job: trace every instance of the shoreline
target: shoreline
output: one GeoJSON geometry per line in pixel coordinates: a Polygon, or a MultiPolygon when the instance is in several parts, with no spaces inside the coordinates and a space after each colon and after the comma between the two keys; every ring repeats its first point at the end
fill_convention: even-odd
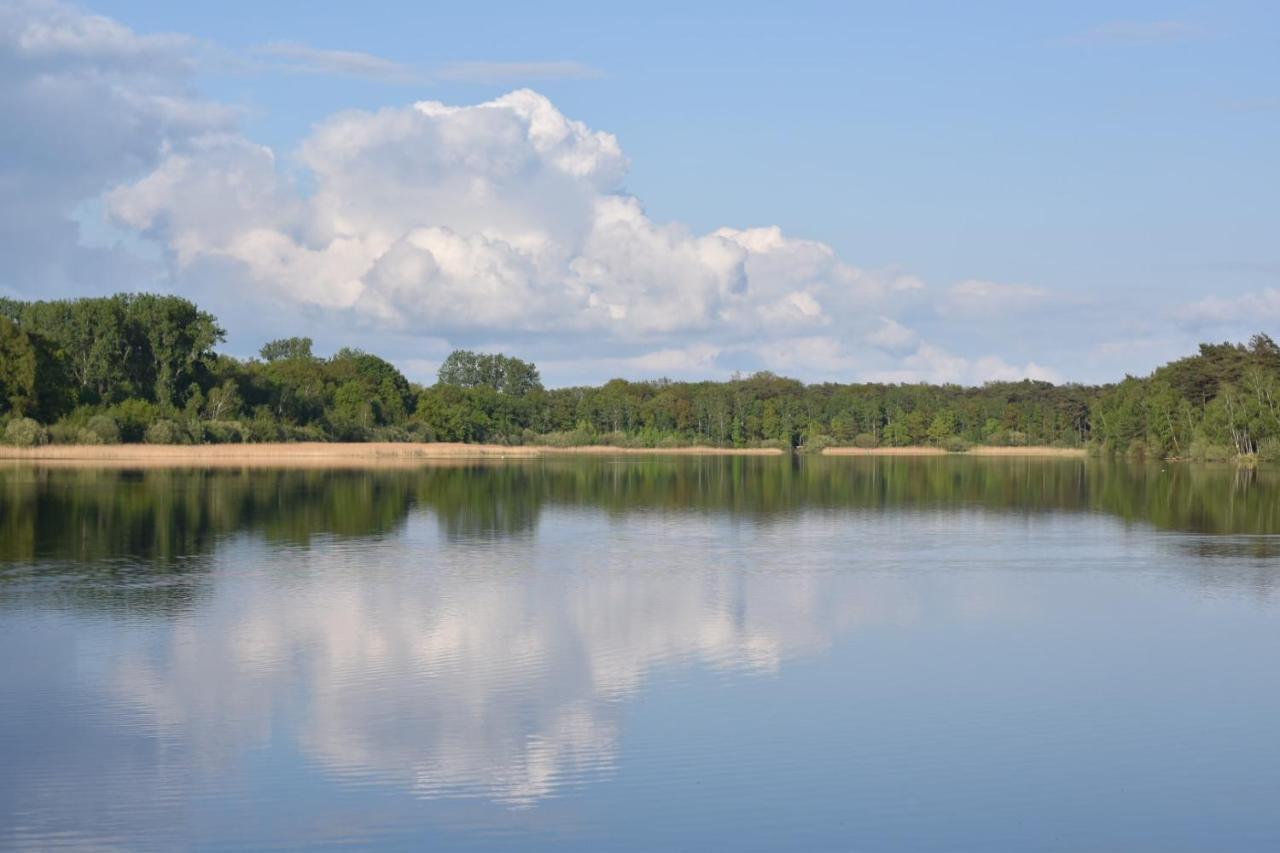
{"type": "MultiPolygon", "coordinates": [[[[443,443],[337,443],[303,442],[293,443],[181,445],[120,444],[112,445],[47,445],[35,448],[20,448],[0,445],[0,463],[31,463],[49,466],[118,467],[367,467],[372,465],[459,464],[476,461],[524,460],[566,456],[781,456],[787,452],[776,448],[726,448],[703,446],[664,448],[630,448],[601,445],[558,447],[535,445],[510,446],[489,444],[443,443]]],[[[830,447],[821,450],[823,456],[929,457],[944,456],[966,456],[1045,458],[1083,458],[1088,454],[1081,448],[974,446],[967,451],[953,453],[943,448],[924,446],[866,448],[830,447]]]]}
{"type": "Polygon", "coordinates": [[[515,446],[456,443],[393,443],[389,442],[347,443],[300,442],[286,443],[182,445],[119,444],[111,445],[49,445],[33,448],[20,448],[0,445],[0,461],[35,463],[39,465],[129,467],[354,467],[427,463],[509,460],[578,455],[781,456],[785,451],[773,448],[721,448],[702,446],[671,448],[622,448],[602,445],[557,447],[531,445],[515,446]]]}
{"type": "Polygon", "coordinates": [[[996,457],[1085,458],[1088,452],[1083,448],[1061,448],[1045,446],[1008,447],[1004,446],[979,446],[975,445],[964,451],[953,452],[940,447],[924,446],[860,448],[856,447],[829,447],[822,450],[820,455],[835,456],[987,456],[996,457]]]}

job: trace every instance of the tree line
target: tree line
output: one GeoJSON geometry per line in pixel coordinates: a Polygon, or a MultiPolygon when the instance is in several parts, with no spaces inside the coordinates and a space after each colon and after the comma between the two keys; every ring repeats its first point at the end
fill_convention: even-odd
{"type": "Polygon", "coordinates": [[[443,362],[434,386],[411,384],[394,365],[374,354],[348,348],[321,357],[307,337],[268,341],[255,358],[239,359],[215,351],[226,335],[214,317],[180,296],[123,294],[109,297],[27,302],[0,298],[0,412],[6,441],[13,444],[122,442],[189,443],[296,441],[441,441],[668,447],[696,444],[815,449],[830,445],[883,446],[933,445],[960,451],[973,444],[1084,447],[1146,457],[1218,458],[1280,456],[1280,346],[1261,333],[1245,344],[1204,344],[1196,354],[1165,365],[1149,375],[1100,386],[1031,381],[988,383],[980,387],[922,384],[838,383],[807,384],[766,372],[716,382],[632,381],[617,378],[596,387],[544,388],[535,365],[506,355],[456,351],[443,362]]]}

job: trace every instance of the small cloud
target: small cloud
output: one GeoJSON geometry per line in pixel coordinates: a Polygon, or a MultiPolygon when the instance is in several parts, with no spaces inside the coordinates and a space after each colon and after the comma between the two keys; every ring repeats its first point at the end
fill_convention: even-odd
{"type": "Polygon", "coordinates": [[[602,72],[575,60],[557,61],[502,62],[484,61],[469,61],[448,63],[436,69],[432,74],[435,79],[454,82],[481,83],[492,84],[555,79],[580,79],[603,77],[602,72]]]}
{"type": "Polygon", "coordinates": [[[867,341],[874,346],[891,353],[897,353],[912,350],[918,343],[919,337],[915,331],[890,318],[882,316],[879,318],[880,326],[876,330],[867,336],[867,341]]]}
{"type": "Polygon", "coordinates": [[[990,314],[1024,310],[1042,303],[1050,296],[1044,288],[1021,284],[1006,284],[974,279],[960,282],[948,289],[939,307],[948,312],[971,314],[990,314]]]}
{"type": "Polygon", "coordinates": [[[254,47],[250,53],[269,62],[261,63],[257,70],[270,70],[294,73],[354,77],[399,84],[421,84],[440,81],[470,83],[503,84],[555,79],[583,79],[603,76],[601,72],[580,62],[570,60],[509,62],[493,61],[463,61],[447,63],[432,69],[420,68],[364,52],[318,48],[295,42],[274,42],[254,47]]]}
{"type": "Polygon", "coordinates": [[[1198,301],[1181,306],[1172,312],[1174,319],[1187,329],[1196,330],[1211,327],[1250,323],[1273,322],[1280,319],[1280,288],[1267,288],[1260,291],[1246,293],[1231,297],[1210,296],[1198,301]]]}
{"type": "Polygon", "coordinates": [[[421,82],[425,78],[422,74],[410,66],[367,53],[353,51],[322,49],[294,42],[274,42],[254,48],[253,52],[259,55],[271,57],[283,61],[279,69],[295,73],[322,74],[372,79],[386,82],[403,83],[421,82]]]}
{"type": "Polygon", "coordinates": [[[1056,370],[1031,362],[1021,366],[1010,364],[998,357],[988,356],[972,359],[957,355],[933,344],[921,343],[914,353],[905,357],[898,368],[874,373],[867,378],[872,382],[905,383],[925,382],[943,384],[977,385],[992,381],[1015,381],[1030,379],[1060,384],[1064,379],[1056,370]]]}
{"type": "Polygon", "coordinates": [[[1102,43],[1146,43],[1150,44],[1183,42],[1204,36],[1204,29],[1185,21],[1168,19],[1166,20],[1144,21],[1121,20],[1103,23],[1080,35],[1067,39],[1071,43],[1079,44],[1102,43]]]}

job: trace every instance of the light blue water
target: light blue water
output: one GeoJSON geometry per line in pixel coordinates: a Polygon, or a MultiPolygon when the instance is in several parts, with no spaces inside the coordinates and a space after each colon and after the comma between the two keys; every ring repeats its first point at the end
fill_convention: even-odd
{"type": "Polygon", "coordinates": [[[16,848],[214,849],[347,846],[401,849],[734,850],[1280,850],[1280,600],[1272,482],[1203,472],[1193,488],[1075,462],[1018,463],[935,460],[875,468],[867,460],[587,461],[384,472],[6,472],[0,495],[0,845],[16,848]],[[1202,500],[1216,510],[1170,510],[1202,500]]]}

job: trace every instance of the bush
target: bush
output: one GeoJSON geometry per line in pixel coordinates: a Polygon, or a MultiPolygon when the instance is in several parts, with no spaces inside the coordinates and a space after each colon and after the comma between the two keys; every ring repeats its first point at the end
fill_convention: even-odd
{"type": "Polygon", "coordinates": [[[1140,439],[1133,439],[1126,449],[1125,454],[1128,458],[1142,460],[1144,460],[1150,456],[1151,452],[1146,443],[1140,439]]]}
{"type": "Polygon", "coordinates": [[[1259,461],[1263,462],[1272,463],[1280,460],[1280,438],[1274,437],[1270,437],[1262,440],[1259,444],[1257,454],[1259,461]]]}
{"type": "MultiPolygon", "coordinates": [[[[435,431],[427,424],[419,420],[412,420],[406,425],[411,441],[427,443],[438,441],[435,431]]],[[[536,439],[532,431],[526,429],[522,437],[522,443],[527,444],[533,443],[536,439]]]]}
{"type": "Polygon", "coordinates": [[[127,442],[136,442],[143,441],[149,427],[160,418],[160,409],[155,405],[143,400],[130,398],[121,402],[110,409],[109,414],[118,424],[121,440],[127,442]]]}
{"type": "Polygon", "coordinates": [[[1205,461],[1216,462],[1223,462],[1228,461],[1235,457],[1236,453],[1231,447],[1224,445],[1210,445],[1206,448],[1205,455],[1205,461]]]}
{"type": "Polygon", "coordinates": [[[144,439],[146,443],[166,445],[185,444],[187,437],[186,432],[174,421],[167,419],[160,419],[147,428],[144,439]]]}
{"type": "MultiPolygon", "coordinates": [[[[254,418],[247,424],[249,437],[253,442],[280,442],[284,437],[284,431],[281,425],[266,406],[259,406],[255,411],[254,418]]],[[[296,438],[292,440],[324,440],[306,438],[302,439],[296,438]]]]}
{"type": "Polygon", "coordinates": [[[302,426],[289,426],[279,427],[274,438],[263,439],[269,441],[302,442],[318,442],[322,443],[332,441],[331,437],[318,425],[313,424],[302,426]]]}
{"type": "Polygon", "coordinates": [[[64,445],[81,443],[79,434],[83,428],[75,423],[70,423],[65,420],[48,426],[49,439],[51,444],[64,445]]]}
{"type": "Polygon", "coordinates": [[[556,447],[588,446],[596,443],[595,436],[583,430],[574,430],[570,431],[548,433],[537,437],[535,443],[543,446],[556,447]]]}
{"type": "Polygon", "coordinates": [[[874,436],[868,433],[858,433],[853,440],[853,446],[859,448],[867,449],[876,447],[877,443],[874,436]]]}
{"type": "Polygon", "coordinates": [[[401,427],[395,426],[384,426],[374,428],[369,439],[374,442],[401,443],[407,443],[413,441],[414,439],[409,431],[401,427]]]}
{"type": "Polygon", "coordinates": [[[810,453],[820,453],[826,448],[833,444],[833,440],[830,436],[823,434],[815,434],[808,436],[805,447],[805,452],[810,453]]]}
{"type": "Polygon", "coordinates": [[[85,433],[90,434],[96,439],[83,443],[100,444],[118,444],[121,439],[121,431],[114,418],[104,414],[98,414],[89,418],[88,422],[80,432],[78,439],[82,441],[85,433]]]}
{"type": "Polygon", "coordinates": [[[73,443],[81,445],[99,445],[103,444],[102,439],[94,432],[86,428],[80,428],[75,434],[73,443]]]}
{"type": "Polygon", "coordinates": [[[967,440],[960,436],[952,436],[947,438],[943,441],[942,445],[948,452],[959,453],[967,452],[970,448],[970,444],[967,440]]]}
{"type": "Polygon", "coordinates": [[[616,447],[627,447],[633,444],[632,440],[623,431],[615,431],[599,435],[595,443],[602,445],[616,447]]]}
{"type": "Polygon", "coordinates": [[[5,428],[5,442],[18,447],[35,447],[42,446],[48,443],[49,437],[47,430],[35,420],[27,417],[19,417],[10,421],[5,428]]]}
{"type": "Polygon", "coordinates": [[[222,421],[217,420],[208,422],[203,425],[204,440],[213,443],[243,443],[246,439],[246,429],[239,421],[229,420],[222,421]]]}

